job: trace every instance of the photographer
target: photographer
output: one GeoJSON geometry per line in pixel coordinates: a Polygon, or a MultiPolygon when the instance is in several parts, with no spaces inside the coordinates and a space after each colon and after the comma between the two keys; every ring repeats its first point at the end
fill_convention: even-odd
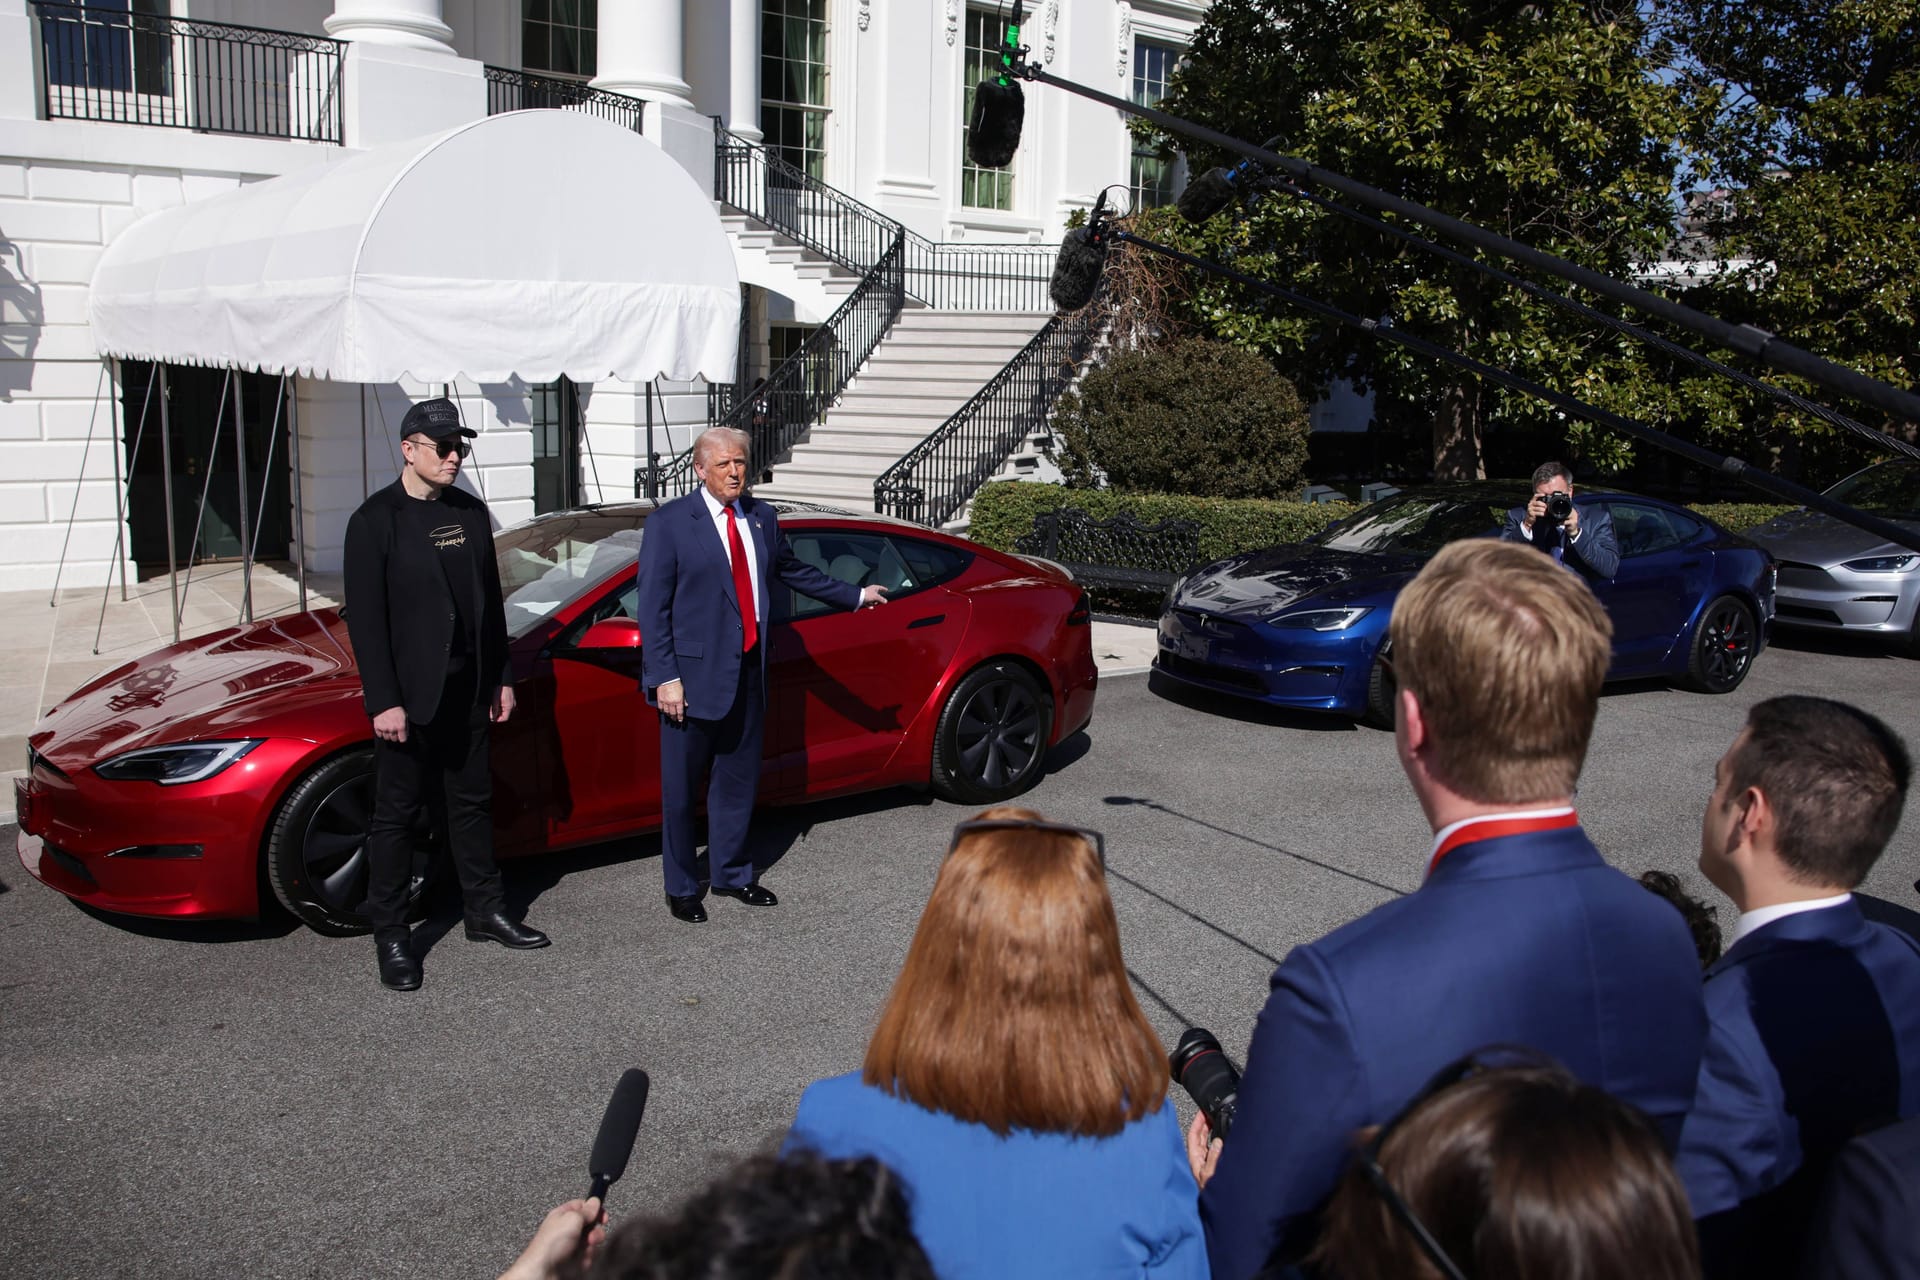
{"type": "Polygon", "coordinates": [[[1601,579],[1611,579],[1617,571],[1620,555],[1611,519],[1604,506],[1589,507],[1584,515],[1574,503],[1570,469],[1556,461],[1542,464],[1532,475],[1533,494],[1526,506],[1509,510],[1502,535],[1504,541],[1529,543],[1551,555],[1553,559],[1601,579]]]}

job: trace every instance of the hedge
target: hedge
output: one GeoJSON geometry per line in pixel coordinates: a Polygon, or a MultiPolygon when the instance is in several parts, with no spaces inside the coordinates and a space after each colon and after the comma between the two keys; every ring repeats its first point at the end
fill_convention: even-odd
{"type": "MultiPolygon", "coordinates": [[[[1360,507],[1350,502],[1313,503],[1250,499],[1220,499],[1067,488],[1050,484],[1008,481],[985,485],[973,498],[969,537],[1002,551],[1013,551],[1015,539],[1031,532],[1035,515],[1055,507],[1072,506],[1099,520],[1127,511],[1149,524],[1164,518],[1190,519],[1201,525],[1200,553],[1203,564],[1251,549],[1303,539],[1360,507]]],[[[1795,508],[1785,505],[1714,503],[1689,507],[1731,531],[1741,532],[1795,508]]]]}

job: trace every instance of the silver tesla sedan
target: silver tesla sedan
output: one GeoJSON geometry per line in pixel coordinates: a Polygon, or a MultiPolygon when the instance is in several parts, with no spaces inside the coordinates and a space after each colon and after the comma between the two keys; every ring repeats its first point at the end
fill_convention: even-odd
{"type": "MultiPolygon", "coordinates": [[[[1886,635],[1911,656],[1920,656],[1920,553],[1822,514],[1801,508],[1749,531],[1744,535],[1773,554],[1778,564],[1776,626],[1886,635]]],[[[1901,523],[1920,533],[1920,462],[1894,459],[1858,471],[1827,490],[1827,496],[1872,514],[1901,523]]]]}

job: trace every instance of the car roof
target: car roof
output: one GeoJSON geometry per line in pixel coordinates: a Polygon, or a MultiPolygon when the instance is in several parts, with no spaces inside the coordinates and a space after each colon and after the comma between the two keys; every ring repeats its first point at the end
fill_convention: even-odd
{"type": "MultiPolygon", "coordinates": [[[[825,505],[782,499],[758,499],[774,509],[781,519],[819,517],[873,524],[920,534],[940,532],[911,522],[869,511],[854,511],[825,505]]],[[[664,503],[643,499],[628,499],[614,502],[579,505],[541,514],[523,522],[522,526],[587,514],[599,514],[638,519],[643,519],[664,503]]]]}

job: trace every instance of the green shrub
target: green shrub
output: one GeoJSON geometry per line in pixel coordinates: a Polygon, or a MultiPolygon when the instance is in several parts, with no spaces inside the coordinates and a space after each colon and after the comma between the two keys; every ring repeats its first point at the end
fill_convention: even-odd
{"type": "Polygon", "coordinates": [[[1742,533],[1778,516],[1800,509],[1790,505],[1750,503],[1703,503],[1689,505],[1689,509],[1704,516],[1732,532],[1742,533]]]}
{"type": "Polygon", "coordinates": [[[1061,397],[1053,416],[1054,458],[1073,486],[1091,486],[1101,477],[1115,489],[1144,493],[1205,495],[1223,498],[1281,498],[1298,492],[1307,459],[1308,412],[1292,384],[1255,353],[1221,342],[1192,337],[1154,348],[1122,352],[1088,373],[1078,389],[1061,397]]]}

